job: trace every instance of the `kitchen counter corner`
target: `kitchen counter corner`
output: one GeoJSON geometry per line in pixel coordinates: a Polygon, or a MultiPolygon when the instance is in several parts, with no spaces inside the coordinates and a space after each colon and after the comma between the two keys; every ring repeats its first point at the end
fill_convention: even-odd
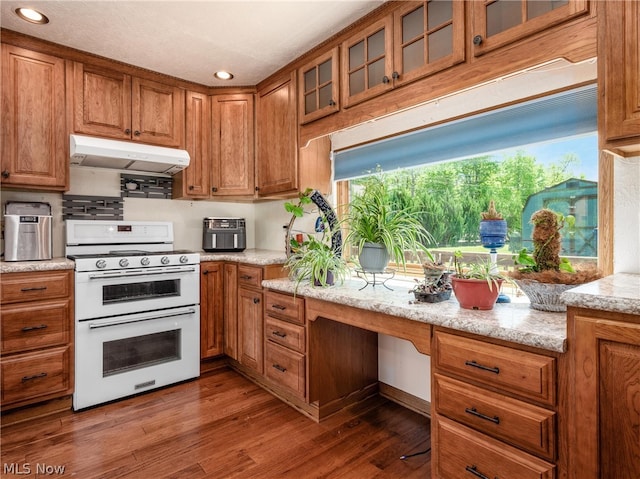
{"type": "Polygon", "coordinates": [[[631,314],[640,314],[640,274],[618,273],[593,282],[578,286],[563,293],[561,299],[569,306],[631,314]]]}

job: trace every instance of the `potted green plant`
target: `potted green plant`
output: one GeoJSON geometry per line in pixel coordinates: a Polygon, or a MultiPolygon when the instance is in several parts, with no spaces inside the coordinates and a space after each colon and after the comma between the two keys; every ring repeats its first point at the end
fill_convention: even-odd
{"type": "Polygon", "coordinates": [[[307,235],[307,239],[300,243],[296,239],[291,238],[291,252],[284,264],[289,271],[290,278],[296,283],[296,291],[301,283],[306,282],[315,287],[325,287],[333,285],[336,281],[343,282],[349,273],[349,268],[345,260],[331,249],[330,245],[312,235],[307,235]]]}
{"type": "Polygon", "coordinates": [[[284,265],[288,270],[290,278],[296,282],[295,292],[301,283],[307,281],[311,286],[324,287],[331,286],[337,281],[343,282],[350,272],[348,265],[341,254],[341,249],[335,250],[327,237],[328,227],[326,217],[320,215],[321,225],[314,234],[307,234],[305,239],[301,241],[290,235],[294,220],[304,215],[304,206],[312,203],[310,196],[313,190],[307,189],[299,194],[297,203],[286,202],[284,206],[286,211],[293,215],[287,229],[287,259],[284,265]]]}
{"type": "Polygon", "coordinates": [[[348,231],[345,241],[355,248],[359,263],[363,271],[373,273],[384,272],[390,259],[406,268],[405,252],[409,251],[415,253],[419,258],[419,252],[423,252],[429,259],[433,259],[425,245],[432,241],[432,237],[413,212],[405,210],[394,210],[390,203],[386,185],[382,176],[379,172],[362,180],[362,192],[351,199],[348,212],[344,220],[347,226],[348,231]]]}
{"type": "Polygon", "coordinates": [[[461,307],[465,309],[484,310],[492,310],[495,304],[502,284],[507,278],[499,272],[494,272],[493,267],[493,263],[488,259],[465,264],[462,263],[463,254],[457,250],[454,255],[454,266],[455,272],[451,277],[452,287],[455,295],[461,307]]]}
{"type": "Polygon", "coordinates": [[[560,295],[566,290],[576,286],[600,278],[601,274],[596,267],[584,267],[576,270],[567,258],[561,258],[559,254],[561,249],[561,231],[565,225],[572,227],[575,219],[572,215],[565,216],[552,210],[544,208],[534,212],[531,218],[531,222],[534,226],[532,236],[534,247],[532,255],[525,248],[513,257],[516,269],[511,275],[514,281],[529,299],[531,308],[544,311],[562,312],[566,310],[566,306],[560,299],[560,295]]]}

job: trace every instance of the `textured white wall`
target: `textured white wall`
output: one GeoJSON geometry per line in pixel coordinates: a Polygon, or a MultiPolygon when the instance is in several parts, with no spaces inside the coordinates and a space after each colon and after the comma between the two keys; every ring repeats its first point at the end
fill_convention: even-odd
{"type": "Polygon", "coordinates": [[[640,274],[640,157],[630,158],[624,158],[616,157],[614,161],[614,272],[636,273],[640,274]]]}

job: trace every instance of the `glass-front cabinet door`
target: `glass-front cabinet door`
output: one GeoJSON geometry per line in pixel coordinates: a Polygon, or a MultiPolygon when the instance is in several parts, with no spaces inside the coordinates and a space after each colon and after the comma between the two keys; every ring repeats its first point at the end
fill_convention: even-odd
{"type": "Polygon", "coordinates": [[[474,50],[474,55],[478,56],[496,48],[500,47],[558,24],[584,13],[588,12],[587,0],[479,0],[471,2],[472,14],[472,31],[474,50]]]}
{"type": "Polygon", "coordinates": [[[436,72],[461,62],[465,60],[464,35],[464,2],[459,0],[430,0],[418,2],[403,2],[403,6],[394,12],[394,78],[396,86],[436,72]]]}
{"type": "Polygon", "coordinates": [[[323,117],[339,110],[339,47],[337,46],[300,68],[298,76],[299,106],[299,113],[300,123],[303,124],[323,117]]]}
{"type": "Polygon", "coordinates": [[[382,93],[393,87],[392,76],[393,62],[392,53],[392,16],[390,15],[376,22],[344,42],[343,41],[341,54],[342,78],[342,95],[344,106],[348,107],[382,93]]]}

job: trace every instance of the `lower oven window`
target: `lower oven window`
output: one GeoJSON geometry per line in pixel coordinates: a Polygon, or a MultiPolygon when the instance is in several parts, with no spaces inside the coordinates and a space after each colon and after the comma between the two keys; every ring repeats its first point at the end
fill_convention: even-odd
{"type": "Polygon", "coordinates": [[[103,304],[109,304],[142,300],[173,296],[180,296],[180,279],[173,279],[171,280],[163,280],[147,281],[110,285],[103,286],[103,304]]]}
{"type": "Polygon", "coordinates": [[[103,343],[103,377],[109,376],[125,372],[181,359],[181,329],[149,334],[107,342],[103,343]]]}

